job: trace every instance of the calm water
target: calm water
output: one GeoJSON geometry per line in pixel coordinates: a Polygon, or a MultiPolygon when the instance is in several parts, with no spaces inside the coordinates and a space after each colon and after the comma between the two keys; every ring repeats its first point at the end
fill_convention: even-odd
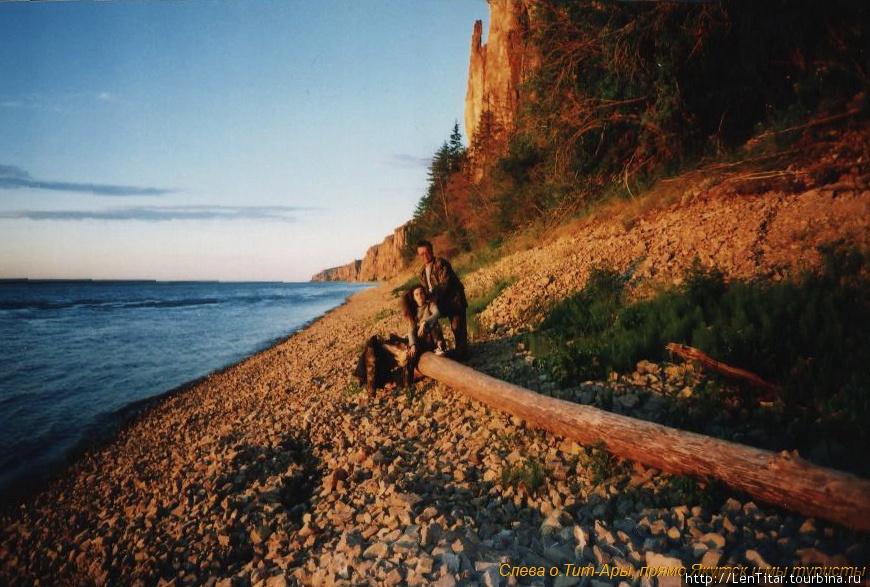
{"type": "Polygon", "coordinates": [[[162,393],[228,365],[262,349],[338,305],[366,285],[338,283],[164,283],[142,282],[0,282],[0,502],[8,501],[58,467],[77,446],[111,428],[129,405],[162,393]]]}

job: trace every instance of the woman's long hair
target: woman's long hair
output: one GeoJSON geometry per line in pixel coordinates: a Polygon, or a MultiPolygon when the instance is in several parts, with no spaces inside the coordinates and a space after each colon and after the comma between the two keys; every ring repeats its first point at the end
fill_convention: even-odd
{"type": "Polygon", "coordinates": [[[423,289],[421,285],[416,285],[406,290],[402,295],[400,301],[403,315],[412,325],[416,325],[417,319],[417,309],[418,307],[413,294],[416,289],[423,289]]]}

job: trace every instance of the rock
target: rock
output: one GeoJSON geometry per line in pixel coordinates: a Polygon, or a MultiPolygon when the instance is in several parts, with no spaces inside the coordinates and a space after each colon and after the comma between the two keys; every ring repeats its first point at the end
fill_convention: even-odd
{"type": "Polygon", "coordinates": [[[661,536],[666,535],[669,529],[667,523],[663,520],[656,520],[649,525],[650,533],[654,536],[661,536]]]}
{"type": "Polygon", "coordinates": [[[561,519],[566,516],[564,510],[557,508],[550,512],[541,524],[540,531],[543,536],[549,536],[556,532],[562,528],[561,519]]]}
{"type": "Polygon", "coordinates": [[[452,574],[447,574],[438,579],[434,584],[433,582],[433,587],[457,587],[457,583],[455,579],[452,574]]]}
{"type": "Polygon", "coordinates": [[[434,567],[434,559],[427,555],[423,554],[418,558],[417,563],[415,570],[418,574],[427,574],[431,573],[434,567]]]}
{"type": "Polygon", "coordinates": [[[625,410],[630,411],[634,409],[640,403],[640,399],[637,393],[630,391],[616,397],[615,399],[625,410]]]}
{"type": "Polygon", "coordinates": [[[724,537],[720,534],[716,533],[706,533],[696,540],[706,545],[710,548],[723,549],[725,545],[726,541],[724,537]]]}
{"type": "Polygon", "coordinates": [[[553,581],[553,587],[573,587],[579,584],[584,577],[578,576],[576,577],[568,575],[561,574],[553,581]]]}
{"type": "Polygon", "coordinates": [[[435,544],[440,540],[443,533],[442,526],[436,522],[430,522],[422,527],[421,532],[420,544],[424,548],[429,548],[435,544]]]}
{"type": "Polygon", "coordinates": [[[576,542],[576,547],[575,551],[578,551],[582,555],[587,546],[589,539],[589,532],[576,524],[573,528],[573,535],[576,542]]]}
{"type": "Polygon", "coordinates": [[[492,563],[492,565],[482,571],[482,580],[485,587],[499,587],[502,583],[502,578],[499,572],[498,563],[492,563]]]}
{"type": "Polygon", "coordinates": [[[666,556],[655,552],[646,552],[646,564],[651,567],[664,567],[676,569],[681,568],[686,568],[682,561],[678,558],[666,556]]]}
{"type": "Polygon", "coordinates": [[[728,499],[722,508],[723,513],[732,514],[736,514],[741,513],[743,508],[740,502],[733,498],[728,498],[728,499]]]}
{"type": "Polygon", "coordinates": [[[251,541],[255,544],[259,544],[267,540],[272,533],[272,531],[270,527],[266,525],[261,525],[256,527],[252,530],[250,535],[251,541]]]}
{"type": "Polygon", "coordinates": [[[386,558],[389,552],[389,548],[388,545],[382,542],[376,542],[368,547],[362,554],[363,559],[381,559],[386,558]]]}
{"type": "Polygon", "coordinates": [[[654,375],[658,376],[660,372],[660,369],[658,365],[654,363],[647,360],[642,360],[636,364],[636,369],[637,373],[644,375],[654,375]]]}
{"type": "Polygon", "coordinates": [[[414,493],[394,493],[387,502],[394,506],[411,508],[422,501],[422,498],[418,495],[414,493]]]}
{"type": "Polygon", "coordinates": [[[393,568],[387,575],[384,580],[384,585],[391,587],[399,585],[403,582],[403,576],[401,572],[398,568],[393,568]]]}
{"type": "Polygon", "coordinates": [[[463,537],[458,538],[450,545],[453,552],[457,554],[463,554],[467,556],[474,556],[476,549],[475,543],[471,540],[463,536],[463,537]]]}
{"type": "Polygon", "coordinates": [[[722,558],[722,552],[717,550],[708,550],[703,556],[701,560],[701,565],[705,567],[709,567],[713,568],[718,567],[720,562],[722,558]]]}
{"type": "Polygon", "coordinates": [[[557,545],[552,545],[545,547],[542,553],[546,559],[556,565],[559,565],[571,562],[574,557],[574,551],[557,545]]]}
{"type": "Polygon", "coordinates": [[[799,528],[798,533],[803,535],[810,534],[816,534],[817,532],[815,521],[813,518],[807,518],[799,528]]]}
{"type": "Polygon", "coordinates": [[[266,580],[265,587],[287,587],[288,583],[285,574],[273,576],[266,580]]]}
{"type": "Polygon", "coordinates": [[[461,562],[459,556],[453,553],[446,553],[441,554],[440,557],[441,562],[445,564],[450,573],[455,573],[459,572],[461,562]]]}
{"type": "Polygon", "coordinates": [[[599,566],[605,565],[609,565],[612,561],[610,555],[603,550],[598,544],[592,546],[592,554],[594,558],[594,562],[599,566]]]}
{"type": "Polygon", "coordinates": [[[820,551],[815,548],[798,549],[796,552],[802,566],[848,566],[848,559],[843,555],[830,555],[820,551]]]}
{"type": "Polygon", "coordinates": [[[744,557],[747,562],[752,566],[759,569],[765,569],[770,567],[770,564],[755,550],[750,549],[745,551],[744,557]]]}

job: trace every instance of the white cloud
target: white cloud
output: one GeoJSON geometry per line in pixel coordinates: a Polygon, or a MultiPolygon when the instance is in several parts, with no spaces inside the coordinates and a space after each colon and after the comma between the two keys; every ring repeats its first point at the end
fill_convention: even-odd
{"type": "Polygon", "coordinates": [[[282,206],[149,206],[147,207],[123,207],[98,210],[24,210],[0,212],[0,219],[43,221],[75,221],[90,220],[159,222],[183,220],[192,221],[214,220],[229,221],[246,220],[288,222],[296,222],[296,212],[311,210],[305,207],[282,206]]]}

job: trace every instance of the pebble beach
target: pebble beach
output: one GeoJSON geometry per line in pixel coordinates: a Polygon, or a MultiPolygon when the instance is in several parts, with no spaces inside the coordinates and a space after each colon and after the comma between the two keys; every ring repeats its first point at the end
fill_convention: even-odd
{"type": "MultiPolygon", "coordinates": [[[[452,586],[457,585],[636,586],[680,584],[680,576],[653,576],[648,570],[705,567],[864,567],[870,559],[869,536],[816,519],[803,517],[736,494],[715,502],[674,500],[674,478],[638,463],[611,460],[604,478],[588,448],[528,427],[521,421],[475,402],[433,380],[420,379],[410,391],[391,387],[370,395],[349,379],[366,338],[401,331],[393,282],[364,291],[281,343],[154,404],[129,423],[108,443],[95,447],[24,504],[4,513],[0,522],[0,583],[11,585],[205,585],[218,587],[312,585],[452,586]]],[[[498,375],[507,366],[529,364],[529,356],[512,336],[517,317],[497,301],[482,317],[484,331],[473,344],[472,367],[498,375]]],[[[514,257],[514,263],[547,259],[505,293],[518,299],[554,281],[553,268],[584,251],[575,238],[514,257]]],[[[468,277],[470,295],[503,272],[507,261],[468,277]]],[[[647,366],[621,387],[650,386],[649,374],[673,372],[673,367],[647,366]]],[[[867,191],[854,204],[866,211],[867,191]]],[[[628,230],[602,227],[602,235],[628,230]]],[[[589,268],[579,267],[578,281],[589,268]]]]}

